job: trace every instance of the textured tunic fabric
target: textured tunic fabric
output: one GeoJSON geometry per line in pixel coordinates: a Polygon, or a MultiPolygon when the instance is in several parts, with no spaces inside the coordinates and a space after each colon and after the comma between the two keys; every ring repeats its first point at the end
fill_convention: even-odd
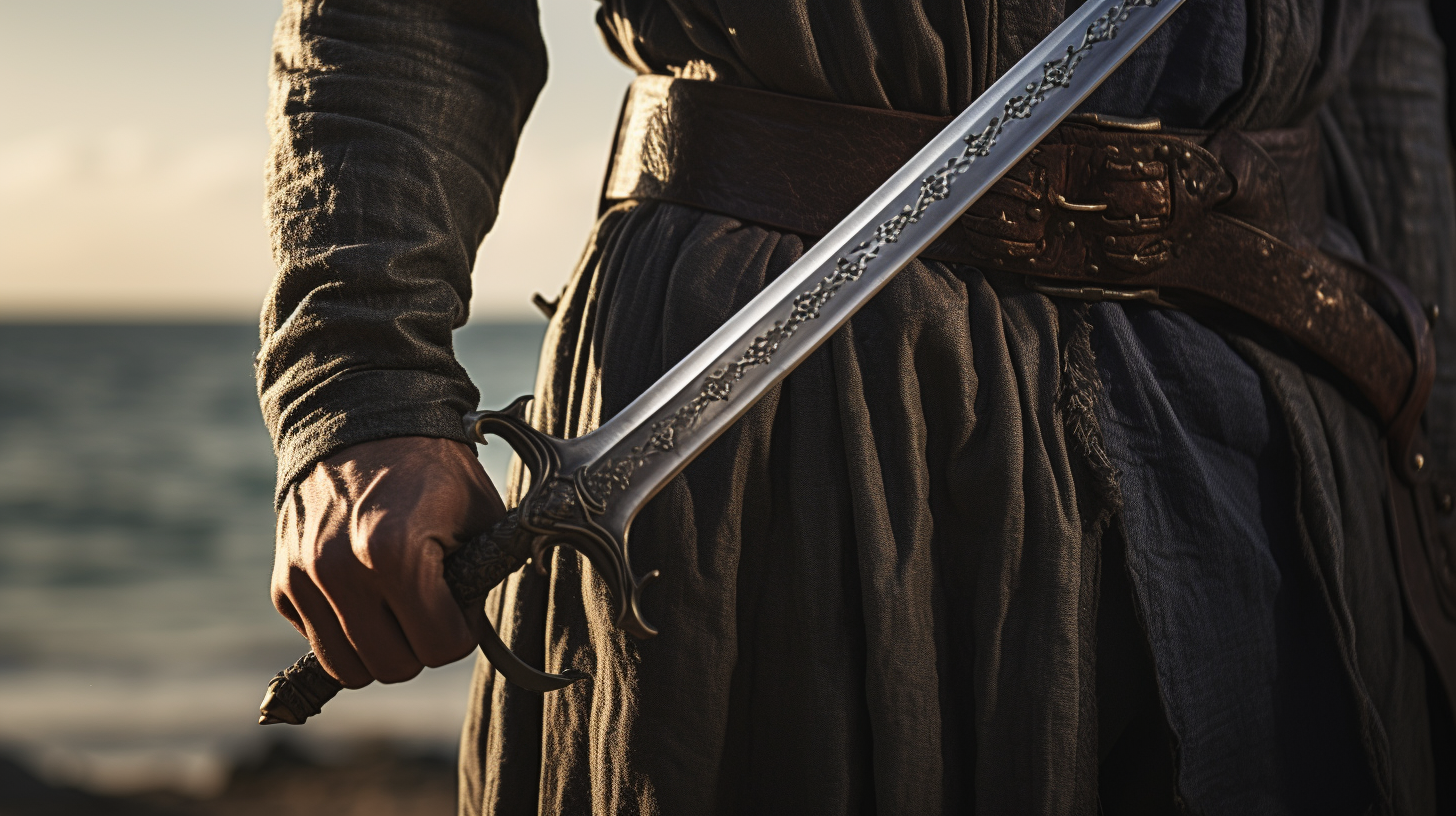
{"type": "MultiPolygon", "coordinates": [[[[492,596],[490,609],[508,643],[529,660],[589,671],[592,681],[543,697],[510,686],[481,665],[462,751],[462,808],[469,813],[1088,813],[1097,811],[1097,613],[1101,540],[1119,500],[1096,416],[1099,392],[1085,312],[1032,293],[1013,277],[919,261],[647,507],[632,531],[633,562],[664,574],[644,595],[645,612],[663,634],[639,643],[612,628],[602,586],[573,552],[554,552],[546,579],[523,570],[492,596]]],[[[510,2],[291,2],[278,31],[271,202],[280,277],[265,313],[259,389],[279,448],[281,486],[322,456],[354,442],[409,433],[458,437],[458,416],[476,397],[449,352],[449,328],[464,321],[474,247],[493,219],[498,189],[545,66],[532,7],[510,2]]],[[[1346,178],[1330,207],[1366,250],[1454,312],[1449,289],[1450,195],[1440,125],[1440,86],[1421,62],[1439,59],[1418,2],[1250,2],[1243,85],[1212,122],[1253,128],[1291,125],[1319,112],[1346,178]]],[[[605,2],[600,19],[618,55],[640,68],[865,105],[947,115],[961,108],[1061,19],[1060,2],[634,2],[605,2]]],[[[1227,331],[1228,343],[1254,370],[1286,427],[1299,556],[1324,602],[1378,810],[1421,814],[1432,810],[1424,664],[1402,617],[1382,514],[1379,431],[1363,410],[1277,339],[1227,331]]],[[[802,252],[802,239],[679,206],[627,203],[603,215],[549,329],[535,404],[537,426],[561,436],[584,433],[627,403],[802,252]]]]}
{"type": "Polygon", "coordinates": [[[1099,425],[1124,498],[1120,513],[1128,565],[1169,726],[1177,739],[1180,796],[1197,813],[1366,813],[1373,793],[1359,734],[1357,711],[1318,582],[1303,558],[1296,513],[1293,456],[1278,408],[1254,369],[1222,337],[1187,314],[1149,306],[1102,303],[1093,308],[1091,339],[1105,396],[1098,402],[1099,425]]]}

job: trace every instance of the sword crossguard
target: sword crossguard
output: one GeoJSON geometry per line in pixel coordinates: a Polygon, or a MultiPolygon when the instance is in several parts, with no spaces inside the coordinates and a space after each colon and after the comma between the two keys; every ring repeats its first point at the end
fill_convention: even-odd
{"type": "MultiPolygon", "coordinates": [[[[474,441],[485,443],[487,434],[502,438],[521,459],[531,477],[530,487],[519,503],[487,533],[463,545],[444,559],[445,580],[458,604],[464,609],[482,603],[493,587],[531,560],[544,575],[543,558],[551,547],[566,545],[584,554],[609,587],[617,625],[638,638],[649,638],[658,632],[642,618],[638,602],[639,590],[659,574],[655,570],[638,579],[632,574],[622,535],[615,534],[595,521],[606,509],[587,488],[585,466],[570,474],[561,474],[558,440],[532,427],[525,419],[531,396],[523,396],[501,411],[475,411],[465,417],[466,432],[474,441]]],[[[260,709],[260,724],[302,724],[343,688],[322,666],[311,651],[272,680],[260,709]]],[[[572,668],[555,675],[536,669],[511,652],[487,618],[476,633],[485,656],[506,679],[526,689],[542,693],[557,690],[589,676],[572,668]]]]}
{"type": "Polygon", "coordinates": [[[543,555],[554,546],[568,546],[584,554],[607,585],[614,604],[614,620],[619,627],[638,638],[650,638],[658,632],[643,619],[637,602],[642,587],[659,575],[655,570],[638,579],[633,575],[626,552],[625,535],[613,532],[596,521],[608,509],[589,487],[587,465],[563,475],[557,447],[560,441],[534,428],[524,419],[530,396],[522,396],[504,410],[475,412],[465,416],[467,434],[480,443],[490,434],[506,440],[531,475],[530,486],[523,498],[487,535],[460,548],[446,559],[446,580],[462,605],[480,602],[494,585],[529,558],[544,575],[543,555]],[[498,579],[494,572],[502,567],[491,547],[515,561],[498,579]]]}

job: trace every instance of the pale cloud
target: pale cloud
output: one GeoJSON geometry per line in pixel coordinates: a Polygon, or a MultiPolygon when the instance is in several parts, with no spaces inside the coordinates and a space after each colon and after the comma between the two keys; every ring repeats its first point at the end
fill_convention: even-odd
{"type": "Polygon", "coordinates": [[[264,148],[259,141],[226,136],[181,145],[132,129],[119,129],[97,133],[59,132],[37,133],[0,144],[0,210],[32,207],[37,198],[57,198],[72,201],[112,196],[142,205],[169,208],[186,207],[213,193],[246,185],[259,190],[264,148]]]}
{"type": "MultiPolygon", "coordinates": [[[[262,210],[262,174],[266,143],[227,136],[173,146],[160,136],[118,130],[90,134],[44,133],[0,143],[0,317],[94,316],[100,315],[252,319],[263,300],[272,272],[262,210]]],[[[525,140],[504,191],[499,221],[481,249],[474,277],[473,314],[487,319],[532,316],[531,295],[538,291],[552,298],[573,270],[595,216],[601,175],[606,165],[610,121],[606,121],[596,139],[563,146],[551,138],[525,140]]]]}
{"type": "Polygon", "coordinates": [[[41,192],[79,174],[81,155],[65,137],[55,134],[36,134],[0,145],[0,206],[15,206],[23,202],[30,195],[41,192]]]}
{"type": "MultiPolygon", "coordinates": [[[[0,130],[0,318],[255,319],[273,273],[263,218],[263,168],[268,144],[263,125],[267,39],[276,4],[250,3],[233,25],[219,25],[197,9],[179,16],[176,6],[139,6],[124,14],[98,4],[86,18],[111,21],[75,31],[60,23],[61,6],[31,3],[1,11],[33,28],[0,56],[17,70],[66,52],[73,59],[33,77],[34,81],[0,88],[0,103],[27,114],[0,130]],[[195,71],[164,87],[157,84],[154,57],[191,40],[165,28],[184,25],[208,27],[211,45],[192,55],[195,71]],[[117,48],[112,25],[131,26],[129,47],[117,48]]],[[[482,248],[474,278],[473,314],[485,318],[530,318],[534,291],[553,297],[573,270],[591,226],[618,105],[631,73],[608,55],[594,29],[589,5],[545,4],[542,16],[552,54],[552,77],[530,120],[501,203],[501,218],[482,248]]]]}
{"type": "Polygon", "coordinates": [[[269,252],[260,213],[263,142],[226,136],[175,145],[161,136],[130,130],[57,132],[28,135],[0,145],[0,315],[11,317],[126,315],[184,318],[244,317],[255,314],[270,276],[269,252]]]}

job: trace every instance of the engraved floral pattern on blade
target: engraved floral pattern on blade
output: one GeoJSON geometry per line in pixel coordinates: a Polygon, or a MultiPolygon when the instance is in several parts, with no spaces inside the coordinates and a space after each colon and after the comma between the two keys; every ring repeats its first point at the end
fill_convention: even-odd
{"type": "Polygon", "coordinates": [[[1025,85],[1022,93],[1004,100],[1001,115],[990,119],[981,131],[964,136],[965,148],[922,181],[915,202],[877,226],[872,238],[837,260],[834,271],[794,298],[788,315],[754,338],[738,358],[717,368],[704,378],[698,393],[669,416],[654,423],[648,440],[621,457],[600,462],[587,473],[584,484],[592,499],[605,507],[613,495],[630,487],[634,472],[657,453],[672,451],[681,437],[694,429],[711,403],[728,400],[736,383],[752,368],[769,364],[780,347],[804,324],[818,318],[823,307],[844,287],[858,280],[886,246],[897,243],[908,227],[917,223],[934,204],[947,198],[956,178],[965,173],[977,159],[989,155],[1010,122],[1029,118],[1048,93],[1060,88],[1069,88],[1077,68],[1095,44],[1114,39],[1133,8],[1157,6],[1160,0],[1119,0],[1087,27],[1078,46],[1069,46],[1064,56],[1043,64],[1041,80],[1025,85]]]}

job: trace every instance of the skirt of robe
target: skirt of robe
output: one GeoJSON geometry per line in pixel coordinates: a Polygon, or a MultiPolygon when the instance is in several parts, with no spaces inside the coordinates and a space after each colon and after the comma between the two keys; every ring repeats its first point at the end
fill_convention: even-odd
{"type": "MultiPolygon", "coordinates": [[[[634,523],[629,544],[635,568],[662,574],[644,593],[643,612],[662,634],[641,642],[614,629],[603,584],[576,552],[555,550],[544,576],[518,571],[492,595],[488,609],[509,646],[538,665],[585,670],[593,679],[545,696],[515,688],[479,662],[462,747],[462,812],[495,814],[740,813],[1097,813],[1096,609],[1101,540],[1118,499],[1093,412],[1099,390],[1086,331],[1077,309],[1029,291],[1016,278],[933,262],[914,262],[844,328],[653,500],[634,523]]],[[[802,239],[692,209],[649,202],[621,205],[604,216],[547,332],[533,411],[536,427],[563,437],[584,434],[627,404],[800,255],[802,239]]],[[[1362,735],[1381,797],[1398,812],[1429,812],[1430,777],[1424,662],[1402,615],[1381,502],[1383,470],[1378,429],[1336,386],[1292,361],[1298,353],[1236,337],[1285,414],[1297,475],[1295,515],[1357,697],[1362,735]]]]}

